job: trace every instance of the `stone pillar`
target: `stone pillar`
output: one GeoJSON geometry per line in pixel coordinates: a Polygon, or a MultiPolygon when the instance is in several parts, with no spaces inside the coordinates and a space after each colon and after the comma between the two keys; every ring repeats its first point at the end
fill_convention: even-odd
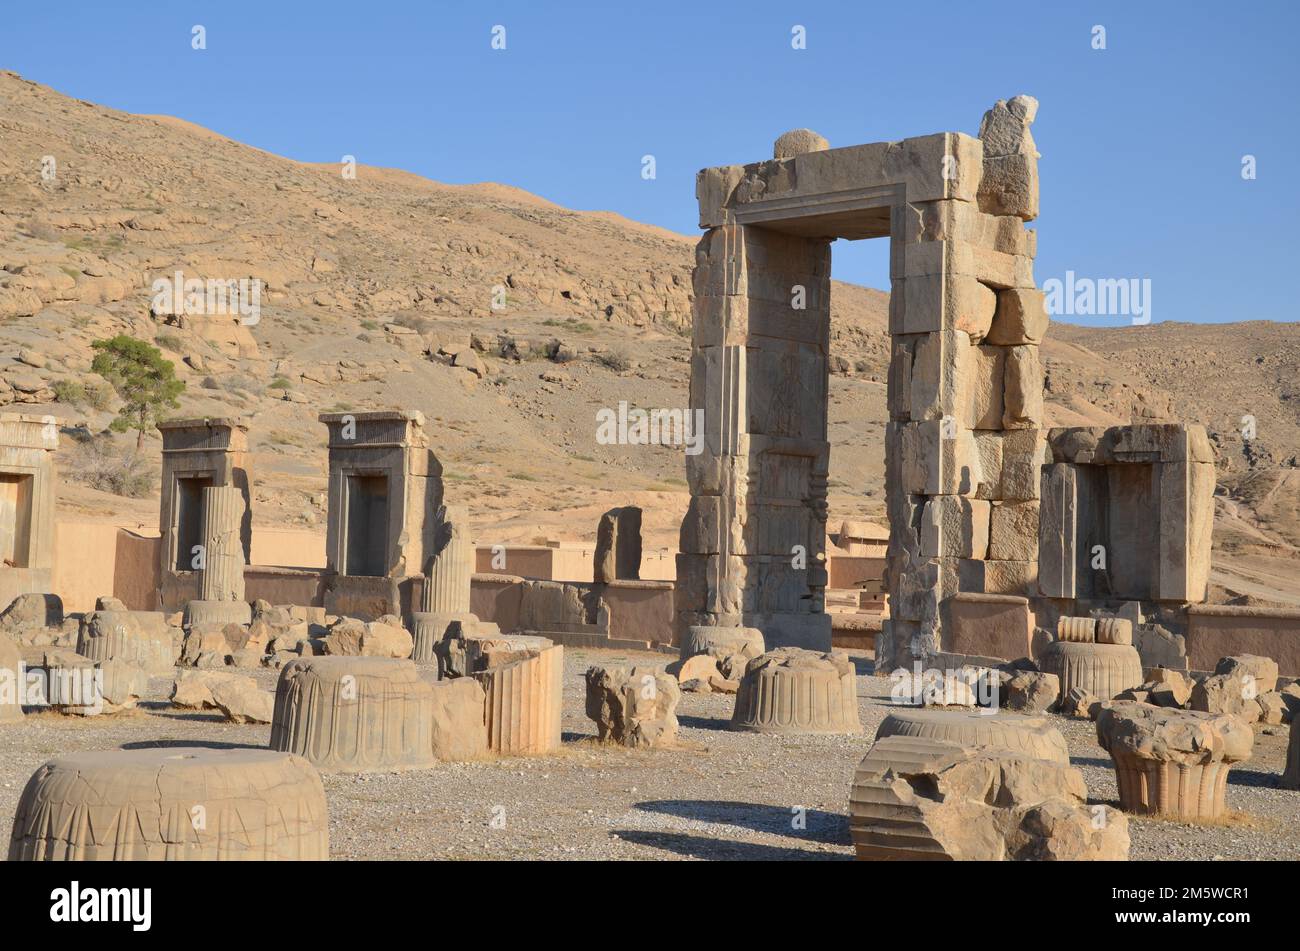
{"type": "Polygon", "coordinates": [[[412,612],[410,626],[414,641],[413,658],[419,665],[437,665],[439,646],[454,628],[463,636],[485,629],[471,610],[471,587],[474,562],[474,550],[469,531],[468,509],[463,506],[439,506],[433,530],[433,553],[423,584],[419,611],[412,612]]]}
{"type": "Polygon", "coordinates": [[[245,508],[241,489],[234,485],[204,487],[202,495],[203,502],[202,529],[203,561],[200,582],[200,599],[190,602],[186,611],[186,621],[191,627],[206,624],[247,624],[251,622],[251,607],[245,599],[244,571],[245,560],[241,534],[241,524],[245,508]]]}
{"type": "Polygon", "coordinates": [[[448,614],[468,614],[470,610],[470,594],[474,552],[469,535],[467,509],[462,506],[444,506],[439,509],[435,552],[431,560],[422,596],[422,611],[427,613],[448,614]]]}
{"type": "MultiPolygon", "coordinates": [[[[890,304],[892,352],[889,380],[890,423],[886,435],[886,493],[891,532],[885,573],[891,613],[876,644],[876,671],[884,673],[940,650],[950,600],[959,592],[1030,597],[1038,595],[1038,519],[1043,442],[1043,375],[1037,350],[1049,324],[1042,291],[1034,287],[1035,233],[1023,225],[1038,214],[1037,152],[1029,129],[1037,112],[1037,101],[1023,95],[994,104],[979,126],[982,151],[976,201],[964,195],[907,205],[901,234],[896,233],[890,304]]],[[[959,176],[963,162],[951,164],[959,176]]]]}
{"type": "Polygon", "coordinates": [[[244,506],[241,492],[235,486],[212,486],[203,489],[203,523],[204,565],[200,588],[201,600],[244,602],[244,554],[240,534],[244,506]]]}
{"type": "Polygon", "coordinates": [[[605,512],[599,523],[593,568],[593,578],[596,583],[606,583],[616,580],[638,580],[642,554],[641,524],[642,520],[642,509],[634,506],[625,506],[605,512]]]}
{"type": "Polygon", "coordinates": [[[691,625],[759,627],[768,645],[831,649],[830,618],[824,613],[826,496],[829,459],[827,425],[830,265],[829,240],[785,234],[759,227],[728,225],[708,230],[697,248],[690,406],[703,417],[703,451],[686,457],[687,473],[692,499],[681,530],[677,571],[677,640],[691,625]]]}

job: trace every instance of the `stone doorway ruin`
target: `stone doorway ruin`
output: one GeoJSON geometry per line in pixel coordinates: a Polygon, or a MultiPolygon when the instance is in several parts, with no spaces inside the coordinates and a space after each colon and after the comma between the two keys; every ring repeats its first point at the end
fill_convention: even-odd
{"type": "Polygon", "coordinates": [[[979,139],[955,132],[837,149],[807,129],[779,137],[772,161],[702,170],[696,180],[703,236],[696,249],[690,406],[705,410],[705,450],[686,460],[691,503],[682,525],[676,587],[677,636],[692,624],[760,627],[769,646],[831,647],[831,620],[824,610],[828,464],[827,417],[831,239],[889,237],[891,278],[886,487],[890,534],[886,573],[892,614],[876,644],[878,670],[939,651],[944,603],[959,591],[1035,595],[1042,389],[1037,347],[1048,322],[1031,275],[1036,236],[1022,224],[1037,215],[1037,156],[1029,130],[1038,104],[1025,96],[999,103],[984,116],[979,139]]]}

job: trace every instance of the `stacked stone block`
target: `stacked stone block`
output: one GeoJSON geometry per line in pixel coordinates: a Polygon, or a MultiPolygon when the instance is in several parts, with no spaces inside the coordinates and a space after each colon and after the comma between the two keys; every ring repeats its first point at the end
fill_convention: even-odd
{"type": "Polygon", "coordinates": [[[889,421],[886,442],[886,486],[891,532],[886,571],[892,614],[877,642],[878,670],[939,650],[943,604],[959,591],[1030,596],[1036,592],[1042,377],[1038,348],[1049,321],[1032,273],[1036,237],[1023,224],[1037,215],[1037,155],[1029,129],[1038,104],[1026,96],[999,103],[985,115],[979,139],[953,133],[835,149],[806,129],[781,137],[771,161],[703,170],[696,180],[703,237],[696,250],[691,406],[704,409],[706,451],[686,461],[692,503],[682,526],[677,586],[678,634],[692,625],[759,627],[769,647],[829,648],[829,618],[824,614],[829,306],[829,238],[891,238],[889,421]]]}
{"type": "Polygon", "coordinates": [[[1019,97],[991,108],[981,124],[982,159],[976,195],[907,204],[901,245],[892,258],[891,326],[892,341],[886,457],[886,489],[891,535],[886,569],[891,615],[877,644],[877,669],[890,669],[939,650],[949,600],[958,592],[1029,597],[1036,594],[1043,379],[1038,350],[1048,323],[1042,292],[1034,286],[1035,233],[1022,225],[1037,215],[1037,155],[1030,130],[1038,104],[1028,97],[1019,97]]]}

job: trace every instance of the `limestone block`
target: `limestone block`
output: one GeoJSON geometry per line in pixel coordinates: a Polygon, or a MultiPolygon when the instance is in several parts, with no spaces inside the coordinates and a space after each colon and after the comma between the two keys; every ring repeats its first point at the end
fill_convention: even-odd
{"type": "Polygon", "coordinates": [[[213,688],[218,684],[244,680],[253,682],[251,677],[226,671],[178,669],[176,673],[169,700],[174,707],[189,709],[216,709],[216,704],[213,695],[213,688]]]}
{"type": "Polygon", "coordinates": [[[963,331],[975,340],[984,340],[992,325],[997,305],[997,294],[993,289],[972,276],[934,274],[895,279],[892,283],[891,294],[901,294],[902,308],[896,314],[891,310],[891,334],[909,334],[948,331],[963,331]]]}
{"type": "Polygon", "coordinates": [[[642,553],[641,524],[642,510],[635,506],[623,506],[604,513],[598,525],[597,539],[594,557],[593,579],[598,583],[624,579],[637,580],[639,576],[642,553]]]}
{"type": "Polygon", "coordinates": [[[563,662],[563,647],[556,645],[538,650],[526,658],[472,674],[483,688],[486,696],[485,704],[489,749],[504,755],[544,755],[560,748],[563,662]]]}
{"type": "Polygon", "coordinates": [[[484,718],[485,694],[480,684],[472,678],[464,677],[440,681],[432,685],[431,739],[434,758],[443,761],[468,761],[484,758],[488,753],[487,731],[484,718]]]}
{"type": "Polygon", "coordinates": [[[1224,793],[1230,766],[1251,757],[1254,737],[1250,727],[1238,718],[1157,707],[1126,700],[1103,705],[1096,723],[1098,742],[1114,760],[1121,807],[1127,812],[1176,816],[1189,819],[1215,819],[1225,812],[1224,793]]]}
{"type": "Polygon", "coordinates": [[[988,246],[957,240],[938,240],[900,244],[902,255],[896,255],[891,268],[891,279],[908,279],[940,275],[952,280],[961,277],[973,277],[981,283],[994,289],[1032,286],[1032,259],[1025,256],[1004,253],[988,246]]]}
{"type": "Polygon", "coordinates": [[[1043,424],[1043,377],[1037,345],[1008,347],[1004,370],[1003,429],[1039,429],[1043,424]]]}
{"type": "Polygon", "coordinates": [[[943,631],[943,648],[948,652],[1013,660],[1030,656],[1033,631],[1033,620],[1027,599],[1022,597],[961,592],[948,601],[948,622],[943,631]]]}
{"type": "Polygon", "coordinates": [[[1062,616],[1058,618],[1057,629],[1057,640],[1078,643],[1091,643],[1097,641],[1096,633],[1098,622],[1096,618],[1090,617],[1068,616],[1062,616]]]}
{"type": "Polygon", "coordinates": [[[716,229],[729,223],[726,207],[731,201],[733,193],[744,175],[744,167],[736,165],[702,169],[696,176],[696,195],[699,207],[699,227],[703,229],[716,229]]]}
{"type": "Polygon", "coordinates": [[[1187,704],[1191,710],[1219,715],[1234,715],[1248,722],[1256,722],[1261,712],[1255,700],[1259,695],[1253,680],[1249,674],[1215,674],[1196,682],[1193,687],[1187,704]]]}
{"type": "Polygon", "coordinates": [[[179,670],[173,684],[171,699],[173,706],[186,708],[219,710],[229,721],[237,723],[272,723],[275,694],[262,689],[252,677],[219,671],[199,670],[179,670]]]}
{"type": "MultiPolygon", "coordinates": [[[[724,627],[690,626],[679,643],[679,661],[683,662],[682,672],[686,670],[684,663],[694,656],[705,655],[716,661],[717,671],[723,679],[739,680],[743,673],[749,660],[762,654],[765,649],[763,634],[759,629],[750,627],[724,627]]],[[[679,674],[679,682],[692,679],[679,674]]]]}
{"type": "Polygon", "coordinates": [[[61,627],[65,620],[63,604],[58,595],[39,593],[24,593],[14,598],[0,615],[0,632],[9,636],[20,643],[27,643],[26,636],[29,632],[61,627]]]}
{"type": "Polygon", "coordinates": [[[1126,817],[1104,806],[1104,822],[1095,822],[1081,771],[1066,764],[1020,756],[1005,750],[990,748],[966,749],[955,743],[892,735],[875,742],[856,770],[850,795],[850,830],[858,860],[1121,860],[1128,857],[1129,839],[1126,817]]]}
{"type": "Polygon", "coordinates": [[[1188,704],[1194,684],[1191,678],[1179,671],[1162,668],[1148,672],[1147,682],[1152,685],[1149,698],[1151,703],[1161,706],[1182,708],[1188,704]]]}
{"type": "Polygon", "coordinates": [[[941,495],[929,499],[924,506],[921,529],[921,557],[926,558],[950,557],[983,559],[988,554],[991,502],[951,495],[941,495]]]}
{"type": "Polygon", "coordinates": [[[1132,623],[1127,619],[1115,617],[1104,617],[1096,619],[1095,638],[1096,643],[1132,646],[1133,642],[1132,623]]]}
{"type": "Polygon", "coordinates": [[[905,493],[912,495],[974,495],[982,477],[973,432],[960,427],[946,428],[941,420],[899,424],[897,429],[902,467],[902,487],[905,493]]]}
{"type": "Polygon", "coordinates": [[[999,696],[1002,707],[1013,712],[1029,714],[1043,714],[1058,701],[1060,687],[1059,678],[1052,674],[1026,670],[1018,670],[1013,672],[1007,681],[1001,684],[999,696]]]}
{"type": "Polygon", "coordinates": [[[1241,654],[1220,659],[1213,673],[1237,677],[1251,691],[1257,695],[1276,690],[1279,670],[1277,662],[1270,657],[1248,654],[1241,654]]]}
{"type": "Polygon", "coordinates": [[[978,593],[1016,595],[1026,597],[1036,594],[1038,566],[1037,561],[1003,560],[963,560],[958,561],[960,590],[978,593]]]}
{"type": "Polygon", "coordinates": [[[1071,688],[1067,694],[1063,695],[1058,707],[1058,711],[1061,715],[1073,718],[1089,718],[1094,705],[1100,702],[1097,698],[1080,687],[1076,686],[1071,688]]]}
{"type": "Polygon", "coordinates": [[[794,648],[778,648],[750,661],[740,685],[731,722],[732,729],[763,733],[859,733],[861,728],[858,710],[854,667],[846,656],[830,653],[821,653],[794,648]]]}
{"type": "Polygon", "coordinates": [[[1268,725],[1281,725],[1289,720],[1289,711],[1281,694],[1274,692],[1262,694],[1255,700],[1261,710],[1258,722],[1268,725]]]}
{"type": "Polygon", "coordinates": [[[938,420],[948,416],[967,429],[999,429],[1003,413],[1003,366],[1004,352],[1002,348],[972,346],[970,337],[962,331],[947,331],[919,335],[915,338],[913,363],[907,375],[911,391],[907,403],[911,420],[938,420]]]}
{"type": "Polygon", "coordinates": [[[1042,494],[1039,523],[1039,585],[1041,593],[1047,597],[1072,599],[1077,595],[1078,527],[1078,515],[1077,470],[1071,464],[1056,463],[1042,467],[1042,494]]]}
{"type": "Polygon", "coordinates": [[[1039,659],[1040,669],[1059,676],[1063,696],[1076,686],[1102,700],[1110,700],[1126,689],[1140,686],[1144,680],[1140,657],[1135,648],[1122,645],[1068,642],[1058,640],[1047,645],[1039,659]]]}
{"type": "Polygon", "coordinates": [[[22,657],[17,645],[11,637],[0,631],[0,725],[17,722],[23,718],[22,701],[22,657]]]}
{"type": "Polygon", "coordinates": [[[1004,254],[1033,257],[1035,249],[1031,240],[1033,232],[1025,230],[1023,221],[1016,216],[996,216],[982,212],[975,203],[951,200],[910,203],[905,210],[902,240],[907,242],[926,241],[958,241],[995,250],[1004,254]]]}
{"type": "Polygon", "coordinates": [[[596,723],[599,739],[635,748],[667,747],[675,744],[678,726],[675,712],[680,695],[677,679],[661,669],[642,666],[593,667],[587,670],[585,677],[586,689],[585,707],[587,716],[596,723]]]}
{"type": "Polygon", "coordinates": [[[999,290],[994,318],[985,342],[992,345],[1011,346],[1041,343],[1049,323],[1043,291],[1032,287],[1016,287],[999,290]]]}
{"type": "Polygon", "coordinates": [[[1038,501],[995,502],[991,510],[988,557],[998,560],[1037,562],[1040,506],[1038,501]]]}
{"type": "Polygon", "coordinates": [[[1015,215],[1027,221],[1037,217],[1039,193],[1037,165],[1038,154],[1030,130],[1037,111],[1037,101],[1027,96],[1018,96],[1010,100],[1000,100],[984,115],[979,135],[982,143],[982,174],[977,198],[980,210],[993,215],[1015,215]]]}
{"type": "Polygon", "coordinates": [[[1134,645],[1139,651],[1144,667],[1163,666],[1184,670],[1189,668],[1183,636],[1174,634],[1158,624],[1143,624],[1134,629],[1134,645]]]}
{"type": "Polygon", "coordinates": [[[1032,155],[1009,155],[985,159],[979,201],[980,211],[996,215],[1014,215],[1026,221],[1036,218],[1039,212],[1039,183],[1037,161],[1032,155]]]}
{"type": "Polygon", "coordinates": [[[116,658],[141,666],[153,674],[164,674],[172,672],[177,660],[170,629],[160,613],[98,610],[86,616],[80,627],[77,645],[78,653],[100,662],[116,658]]]}
{"type": "Polygon", "coordinates": [[[324,860],[328,858],[328,813],[323,786],[315,770],[302,758],[261,749],[161,748],[75,753],[52,759],[37,770],[25,787],[15,816],[8,854],[9,861],[103,861],[324,860]]]}
{"type": "Polygon", "coordinates": [[[412,661],[379,657],[331,656],[293,660],[283,668],[277,685],[270,748],[301,755],[321,770],[350,772],[428,767],[433,761],[431,732],[433,687],[420,679],[412,661]]]}
{"type": "Polygon", "coordinates": [[[1003,433],[1002,448],[1001,499],[1005,501],[1026,501],[1039,499],[1042,467],[1046,452],[1046,445],[1037,429],[1013,429],[1003,433]]]}
{"type": "Polygon", "coordinates": [[[1069,756],[1064,737],[1046,717],[975,710],[949,710],[930,708],[899,708],[893,710],[885,717],[876,733],[877,741],[890,736],[902,736],[943,741],[966,747],[992,747],[1028,757],[1048,760],[1068,766],[1069,756]]]}
{"type": "Polygon", "coordinates": [[[411,634],[402,627],[399,619],[391,615],[386,615],[376,621],[364,622],[354,618],[341,618],[330,630],[324,641],[326,654],[333,656],[358,656],[409,659],[414,651],[414,642],[411,634]]]}
{"type": "Polygon", "coordinates": [[[997,500],[1002,498],[1002,478],[1004,433],[997,431],[975,431],[973,435],[977,460],[981,476],[976,488],[975,497],[986,500],[997,500]]]}
{"type": "Polygon", "coordinates": [[[1159,599],[1198,602],[1204,601],[1209,577],[1214,509],[1213,496],[1216,478],[1214,464],[1190,462],[1165,462],[1160,467],[1159,532],[1159,599]]]}

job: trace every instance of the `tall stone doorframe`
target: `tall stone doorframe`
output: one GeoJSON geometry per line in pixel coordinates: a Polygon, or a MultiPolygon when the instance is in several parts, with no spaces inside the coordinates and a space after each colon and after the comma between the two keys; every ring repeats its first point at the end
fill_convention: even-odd
{"type": "Polygon", "coordinates": [[[55,451],[58,447],[58,423],[55,418],[0,412],[0,611],[7,607],[20,594],[53,592],[54,516],[56,489],[55,451]]]}
{"type": "Polygon", "coordinates": [[[705,450],[686,459],[691,502],[681,530],[676,595],[678,637],[691,624],[760,627],[769,646],[831,647],[831,621],[824,608],[828,464],[827,415],[831,239],[889,237],[891,278],[886,487],[890,532],[886,570],[891,616],[877,642],[877,670],[886,670],[939,650],[945,602],[959,591],[1036,595],[1043,379],[1037,349],[1049,322],[1032,274],[1036,234],[1023,226],[1038,212],[1037,155],[1029,129],[1038,104],[1028,96],[998,102],[983,118],[979,139],[953,132],[837,149],[807,129],[779,137],[772,161],[702,170],[696,179],[703,236],[696,249],[690,406],[705,410],[705,450]]]}
{"type": "Polygon", "coordinates": [[[172,611],[201,596],[202,573],[196,562],[196,547],[205,546],[205,489],[231,487],[238,491],[240,510],[237,514],[240,544],[244,565],[250,563],[252,531],[250,485],[247,456],[247,426],[242,420],[227,418],[165,420],[157,424],[163,440],[161,479],[159,569],[161,608],[172,611]]]}
{"type": "Polygon", "coordinates": [[[436,550],[437,514],[443,502],[442,467],[427,444],[423,414],[417,411],[390,411],[322,414],[318,419],[328,427],[329,488],[326,553],[329,578],[326,583],[325,604],[327,612],[371,619],[390,613],[407,616],[421,604],[410,605],[412,579],[421,578],[436,550]]]}

